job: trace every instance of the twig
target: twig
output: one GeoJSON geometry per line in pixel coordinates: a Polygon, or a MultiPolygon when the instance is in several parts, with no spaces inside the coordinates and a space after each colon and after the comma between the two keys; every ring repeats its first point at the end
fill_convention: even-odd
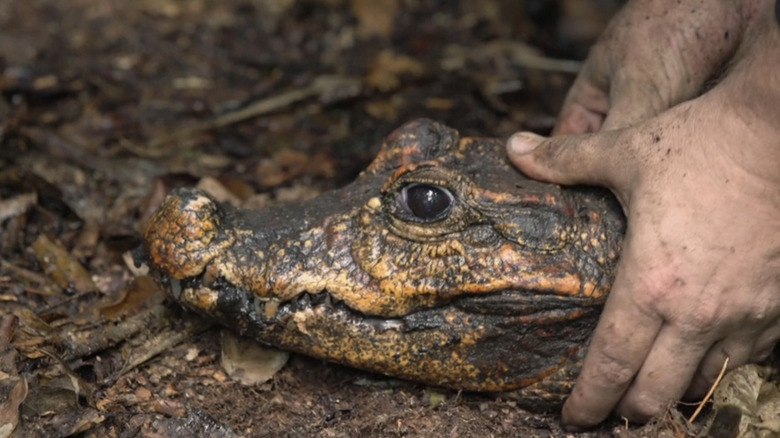
{"type": "Polygon", "coordinates": [[[729,360],[728,355],[725,359],[719,374],[716,379],[711,386],[707,394],[701,401],[695,411],[688,420],[689,423],[693,423],[703,408],[706,403],[712,395],[715,389],[719,384],[723,377],[726,371],[729,360]]]}
{"type": "Polygon", "coordinates": [[[528,69],[575,74],[581,70],[583,63],[579,61],[546,57],[535,48],[524,43],[512,40],[496,40],[472,49],[455,46],[449,47],[450,55],[443,60],[443,69],[448,70],[465,67],[466,59],[484,63],[486,59],[497,58],[504,59],[518,66],[528,69]]]}
{"type": "Polygon", "coordinates": [[[59,356],[54,353],[42,348],[36,348],[36,351],[50,358],[60,365],[70,380],[72,387],[67,388],[72,390],[76,396],[76,403],[78,403],[78,398],[80,395],[84,395],[89,406],[95,407],[95,388],[83,379],[68,366],[59,356]]]}
{"type": "Polygon", "coordinates": [[[155,149],[180,139],[189,137],[196,134],[213,130],[263,115],[295,104],[309,98],[318,97],[322,98],[334,92],[332,90],[349,89],[347,95],[359,93],[360,83],[358,79],[346,77],[322,76],[316,78],[308,85],[303,88],[284,92],[255,102],[241,109],[227,113],[210,120],[188,127],[177,130],[171,133],[151,140],[147,147],[151,149],[155,149]]]}
{"type": "Polygon", "coordinates": [[[126,358],[125,363],[112,379],[114,381],[120,377],[151,359],[161,353],[167,351],[195,335],[211,328],[215,324],[198,318],[194,318],[191,320],[186,321],[184,327],[161,332],[151,337],[146,343],[145,347],[134,348],[126,358]]]}
{"type": "MultiPolygon", "coordinates": [[[[44,275],[24,268],[11,263],[4,259],[0,259],[0,271],[7,271],[23,280],[37,284],[49,288],[47,289],[37,289],[39,295],[60,297],[64,294],[62,288],[44,275]]],[[[28,292],[31,288],[27,288],[28,292]]]]}

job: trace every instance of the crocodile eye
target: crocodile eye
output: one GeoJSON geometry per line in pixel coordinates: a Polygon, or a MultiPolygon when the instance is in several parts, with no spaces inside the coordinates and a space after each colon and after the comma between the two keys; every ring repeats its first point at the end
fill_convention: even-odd
{"type": "Polygon", "coordinates": [[[440,186],[427,184],[413,183],[402,187],[398,201],[401,209],[415,218],[424,222],[432,222],[442,219],[448,215],[453,205],[455,198],[449,190],[440,186]]]}

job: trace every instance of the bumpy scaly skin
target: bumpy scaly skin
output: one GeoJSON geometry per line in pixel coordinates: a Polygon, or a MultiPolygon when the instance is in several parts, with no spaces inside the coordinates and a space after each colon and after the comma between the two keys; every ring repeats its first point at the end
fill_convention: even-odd
{"type": "Polygon", "coordinates": [[[566,394],[611,283],[624,227],[621,211],[609,194],[591,188],[564,188],[527,179],[506,162],[501,140],[462,138],[454,130],[428,120],[418,120],[401,127],[389,136],[374,163],[352,184],[304,203],[260,211],[239,210],[215,203],[207,194],[190,188],[172,192],[150,222],[145,235],[145,251],[150,263],[180,302],[262,342],[352,366],[438,385],[480,391],[515,391],[531,405],[543,401],[557,404],[566,394]],[[417,220],[400,206],[400,191],[413,182],[445,187],[453,194],[454,202],[446,217],[428,223],[417,220]]]}

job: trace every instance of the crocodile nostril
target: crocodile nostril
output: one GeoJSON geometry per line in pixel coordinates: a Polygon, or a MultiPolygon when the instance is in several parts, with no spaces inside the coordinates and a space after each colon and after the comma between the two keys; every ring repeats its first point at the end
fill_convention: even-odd
{"type": "Polygon", "coordinates": [[[449,190],[440,186],[427,184],[413,183],[403,187],[400,193],[399,202],[400,207],[407,213],[424,222],[432,222],[442,219],[448,215],[452,208],[455,198],[449,190]]]}
{"type": "Polygon", "coordinates": [[[207,265],[235,240],[229,228],[222,225],[223,219],[221,210],[217,203],[204,192],[194,189],[176,189],[169,195],[149,222],[144,234],[146,254],[154,268],[177,280],[201,274],[207,265]]]}

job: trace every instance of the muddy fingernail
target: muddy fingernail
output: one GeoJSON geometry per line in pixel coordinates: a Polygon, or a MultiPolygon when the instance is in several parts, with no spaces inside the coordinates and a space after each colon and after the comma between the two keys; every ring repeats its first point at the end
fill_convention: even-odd
{"type": "Polygon", "coordinates": [[[509,146],[509,151],[511,154],[520,155],[526,154],[531,152],[543,141],[544,137],[538,135],[530,132],[520,132],[511,136],[508,142],[509,146]]]}
{"type": "Polygon", "coordinates": [[[562,425],[564,430],[569,433],[580,433],[586,431],[587,429],[582,427],[563,423],[562,425]]]}

